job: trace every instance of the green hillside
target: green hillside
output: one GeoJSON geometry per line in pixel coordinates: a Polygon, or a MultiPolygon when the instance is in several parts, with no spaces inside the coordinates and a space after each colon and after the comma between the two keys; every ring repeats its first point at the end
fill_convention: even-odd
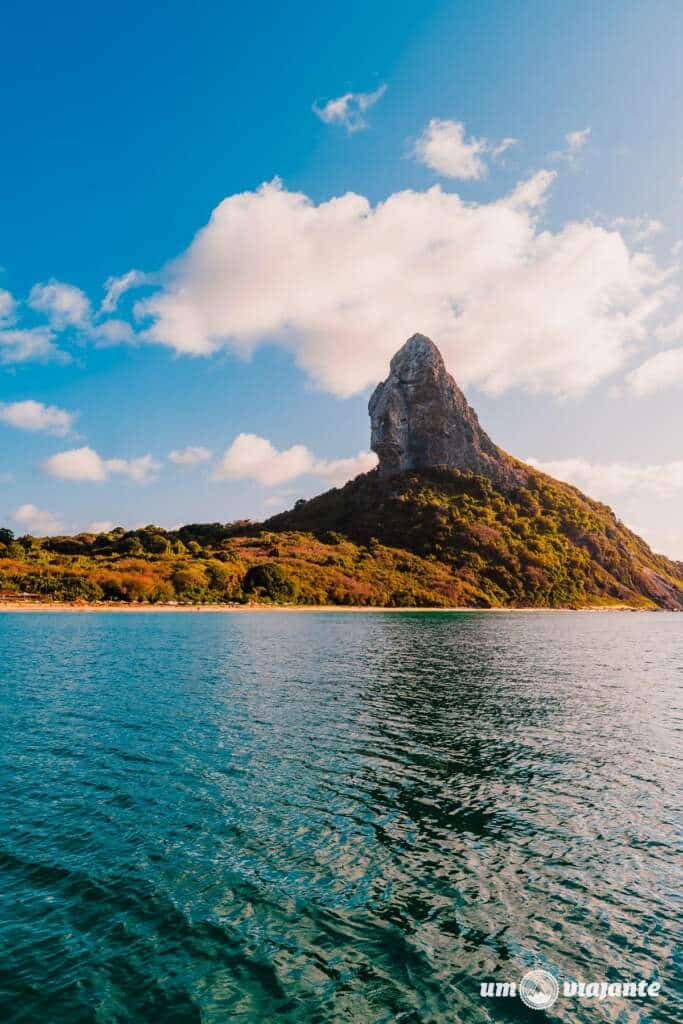
{"type": "Polygon", "coordinates": [[[490,605],[573,606],[614,603],[675,608],[683,607],[683,565],[653,553],[645,542],[621,524],[609,507],[588,498],[578,490],[525,466],[529,484],[508,494],[500,493],[488,479],[465,472],[433,469],[382,480],[376,472],[359,477],[341,489],[332,490],[268,521],[267,526],[274,530],[302,530],[323,538],[332,531],[370,547],[375,541],[392,548],[399,548],[444,566],[472,600],[490,605]]]}
{"type": "Polygon", "coordinates": [[[260,524],[248,523],[190,525],[173,532],[152,525],[139,530],[49,538],[17,537],[0,529],[0,594],[6,600],[27,593],[46,600],[200,604],[246,603],[323,604],[400,607],[451,606],[492,607],[578,607],[624,605],[645,608],[683,608],[683,565],[654,554],[646,544],[619,522],[609,508],[587,498],[573,488],[527,468],[528,486],[504,495],[485,477],[452,470],[434,470],[382,479],[375,470],[260,524]]]}

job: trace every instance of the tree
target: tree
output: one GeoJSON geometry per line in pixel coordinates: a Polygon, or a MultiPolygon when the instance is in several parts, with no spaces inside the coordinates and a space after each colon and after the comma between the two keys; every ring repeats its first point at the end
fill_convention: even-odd
{"type": "Polygon", "coordinates": [[[149,553],[162,555],[167,554],[171,551],[171,542],[164,536],[160,533],[152,532],[145,532],[142,537],[142,542],[144,547],[149,553]]]}
{"type": "Polygon", "coordinates": [[[139,538],[135,535],[125,536],[119,543],[118,550],[122,553],[131,556],[144,556],[144,548],[139,538]]]}
{"type": "Polygon", "coordinates": [[[186,568],[179,568],[174,571],[172,575],[172,580],[173,586],[178,595],[185,598],[199,598],[205,590],[207,581],[204,573],[200,567],[189,566],[186,568]]]}
{"type": "Polygon", "coordinates": [[[296,584],[282,567],[275,563],[261,563],[250,567],[244,578],[243,585],[244,593],[258,593],[278,602],[286,602],[291,601],[295,598],[297,590],[296,584]]]}

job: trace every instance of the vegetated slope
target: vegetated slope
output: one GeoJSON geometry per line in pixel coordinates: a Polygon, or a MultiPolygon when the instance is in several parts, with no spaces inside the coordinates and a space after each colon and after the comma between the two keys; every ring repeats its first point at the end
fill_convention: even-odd
{"type": "Polygon", "coordinates": [[[323,537],[333,531],[363,545],[379,543],[443,564],[476,604],[531,606],[579,606],[616,603],[677,609],[683,607],[683,565],[653,553],[645,542],[619,522],[610,508],[589,498],[572,487],[524,465],[528,485],[503,494],[486,478],[461,471],[432,469],[382,479],[376,471],[359,477],[342,488],[331,490],[265,522],[269,530],[299,530],[323,537]]]}
{"type": "Polygon", "coordinates": [[[27,592],[46,600],[201,604],[257,602],[310,605],[325,604],[404,607],[446,606],[497,607],[580,607],[623,604],[646,608],[683,608],[683,565],[654,554],[646,544],[619,522],[609,508],[587,498],[573,488],[525,466],[527,486],[504,495],[485,477],[455,470],[424,470],[383,479],[377,471],[356,478],[341,489],[331,490],[263,523],[195,524],[171,532],[156,526],[71,537],[14,538],[9,530],[0,530],[0,597],[27,592]]]}
{"type": "Polygon", "coordinates": [[[620,523],[608,507],[518,461],[492,442],[430,339],[416,333],[392,357],[389,374],[370,399],[371,444],[380,461],[377,469],[260,524],[248,523],[189,525],[172,532],[156,527],[56,538],[14,538],[10,530],[0,530],[0,597],[24,592],[56,600],[207,603],[262,601],[282,603],[388,606],[571,607],[610,605],[683,609],[683,565],[653,553],[645,542],[620,523]]]}
{"type": "Polygon", "coordinates": [[[333,534],[323,540],[299,531],[271,532],[252,524],[213,524],[189,525],[171,533],[153,525],[129,532],[119,528],[103,535],[83,534],[72,537],[0,539],[0,600],[11,601],[23,593],[48,601],[84,602],[212,604],[253,603],[315,605],[323,604],[402,607],[449,606],[486,603],[484,597],[456,579],[445,564],[377,544],[359,545],[333,534]]]}

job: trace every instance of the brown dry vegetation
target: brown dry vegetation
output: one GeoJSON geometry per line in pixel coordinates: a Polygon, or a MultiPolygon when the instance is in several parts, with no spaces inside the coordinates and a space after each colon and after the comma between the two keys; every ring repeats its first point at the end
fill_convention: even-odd
{"type": "Polygon", "coordinates": [[[279,604],[404,607],[584,607],[626,604],[641,607],[683,607],[683,567],[655,553],[619,522],[609,508],[585,497],[573,488],[529,469],[529,485],[508,496],[497,491],[487,479],[466,473],[436,470],[383,482],[375,471],[298,506],[264,524],[248,523],[190,525],[171,532],[152,525],[140,530],[50,538],[15,537],[0,529],[0,591],[7,599],[26,592],[48,600],[147,603],[217,604],[254,602],[279,604]]]}

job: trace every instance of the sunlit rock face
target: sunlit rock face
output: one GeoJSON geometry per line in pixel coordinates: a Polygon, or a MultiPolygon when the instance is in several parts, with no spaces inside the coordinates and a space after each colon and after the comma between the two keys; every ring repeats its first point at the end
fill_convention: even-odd
{"type": "Polygon", "coordinates": [[[385,476],[440,467],[469,471],[488,477],[501,489],[508,491],[524,484],[526,476],[523,468],[495,445],[481,427],[476,414],[453,378],[447,371],[439,350],[429,338],[415,333],[391,359],[389,377],[375,389],[369,403],[371,426],[371,447],[378,457],[380,474],[385,476]]]}

